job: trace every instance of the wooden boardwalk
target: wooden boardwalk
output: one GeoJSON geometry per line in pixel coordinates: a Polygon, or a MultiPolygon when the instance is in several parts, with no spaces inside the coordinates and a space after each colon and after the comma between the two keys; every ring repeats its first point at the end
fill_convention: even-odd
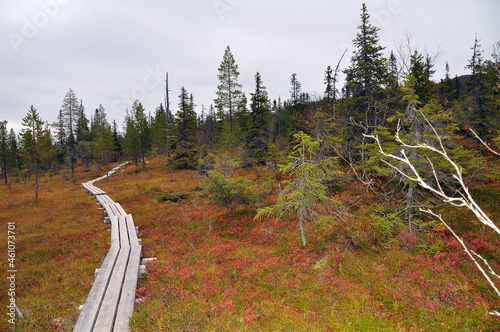
{"type": "Polygon", "coordinates": [[[120,204],[113,201],[105,192],[94,185],[94,183],[110,176],[127,163],[124,163],[116,167],[105,176],[83,183],[82,187],[96,197],[98,202],[104,210],[107,216],[104,221],[111,224],[111,245],[100,269],[96,270],[96,278],[74,328],[73,332],[83,332],[92,331],[96,332],[123,331],[129,331],[128,323],[134,307],[137,282],[141,261],[141,242],[138,238],[132,215],[126,213],[120,204]]]}

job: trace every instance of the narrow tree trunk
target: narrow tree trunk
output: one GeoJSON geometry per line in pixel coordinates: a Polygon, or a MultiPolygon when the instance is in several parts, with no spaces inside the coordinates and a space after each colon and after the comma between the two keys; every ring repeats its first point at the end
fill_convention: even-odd
{"type": "Polygon", "coordinates": [[[299,210],[299,221],[300,231],[302,243],[304,248],[306,247],[307,243],[305,235],[304,218],[305,220],[305,210],[304,212],[302,208],[300,209],[299,210]]]}
{"type": "Polygon", "coordinates": [[[38,202],[39,192],[39,179],[38,162],[39,161],[35,160],[34,168],[35,178],[35,201],[38,202]]]}
{"type": "Polygon", "coordinates": [[[414,197],[414,188],[411,186],[410,186],[407,193],[406,197],[406,201],[405,218],[407,220],[408,224],[410,230],[412,230],[412,213],[414,197]]]}

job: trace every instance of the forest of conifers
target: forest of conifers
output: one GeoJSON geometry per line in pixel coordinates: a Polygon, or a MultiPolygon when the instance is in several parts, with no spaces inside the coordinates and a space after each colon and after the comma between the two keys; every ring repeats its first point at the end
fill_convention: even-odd
{"type": "Polygon", "coordinates": [[[78,298],[85,299],[95,266],[108,246],[108,234],[90,222],[97,213],[94,203],[75,196],[78,181],[104,173],[119,161],[132,161],[127,170],[102,183],[136,219],[142,234],[144,254],[159,257],[148,269],[148,278],[138,284],[136,307],[130,326],[137,331],[163,331],[162,325],[197,330],[242,330],[301,330],[390,331],[497,330],[499,313],[499,228],[492,220],[499,216],[500,40],[491,51],[482,48],[479,35],[462,49],[471,56],[463,65],[469,74],[451,77],[447,63],[444,77],[434,77],[439,54],[412,47],[411,36],[391,51],[380,44],[379,29],[371,23],[367,7],[363,5],[352,49],[325,69],[323,94],[303,92],[299,75],[291,73],[288,99],[274,98],[267,93],[266,78],[255,72],[253,93],[244,95],[237,64],[229,46],[223,52],[212,106],[198,108],[187,86],[171,97],[167,72],[164,98],[156,109],[146,109],[138,99],[126,110],[123,124],[108,118],[102,104],[90,114],[72,89],[67,90],[55,124],[44,121],[33,104],[22,119],[22,129],[17,134],[6,121],[0,121],[1,202],[8,217],[22,219],[22,271],[19,301],[24,317],[20,330],[32,331],[34,326],[71,326],[76,320],[78,298]],[[34,182],[35,202],[26,199],[34,182]]]}
{"type": "MultiPolygon", "coordinates": [[[[378,28],[371,24],[367,8],[363,5],[349,66],[343,69],[338,66],[326,68],[324,79],[324,95],[318,96],[302,91],[299,76],[292,74],[290,80],[290,96],[287,100],[271,99],[266,90],[265,81],[257,71],[254,92],[246,97],[238,80],[238,66],[228,46],[225,51],[219,69],[220,86],[214,87],[217,95],[209,109],[196,112],[195,97],[182,86],[177,105],[170,105],[170,95],[154,110],[146,110],[138,99],[126,111],[125,121],[122,126],[108,119],[102,105],[89,115],[85,113],[83,103],[71,89],[66,93],[61,106],[57,123],[50,124],[41,119],[34,105],[23,119],[23,128],[19,134],[9,129],[6,121],[0,122],[0,164],[3,179],[6,185],[13,179],[66,169],[73,171],[76,164],[105,166],[118,159],[130,159],[145,166],[145,158],[152,155],[168,156],[164,161],[176,168],[207,170],[211,153],[230,153],[245,167],[262,164],[279,164],[284,153],[291,150],[294,134],[302,132],[321,142],[317,157],[333,157],[357,170],[360,180],[367,181],[374,176],[388,176],[375,161],[379,158],[371,140],[363,136],[369,134],[387,136],[395,133],[398,123],[409,141],[429,142],[424,116],[428,118],[443,139],[447,148],[454,150],[458,158],[472,155],[460,147],[461,140],[472,135],[467,129],[472,127],[484,141],[492,142],[498,135],[500,116],[499,78],[500,58],[496,44],[491,59],[485,56],[478,37],[463,52],[470,52],[470,61],[463,64],[469,71],[468,75],[450,77],[447,65],[445,78],[433,79],[435,55],[412,49],[410,40],[389,52],[379,43],[378,28]],[[338,76],[340,70],[346,78],[339,87],[338,76]]],[[[465,169],[472,159],[466,158],[465,169]]]]}

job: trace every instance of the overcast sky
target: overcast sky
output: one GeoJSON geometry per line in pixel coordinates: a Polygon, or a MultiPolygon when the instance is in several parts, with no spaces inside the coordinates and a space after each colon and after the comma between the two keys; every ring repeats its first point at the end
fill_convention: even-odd
{"type": "MultiPolygon", "coordinates": [[[[8,128],[20,129],[21,120],[31,105],[36,106],[44,121],[55,122],[65,94],[70,87],[83,102],[88,119],[100,103],[105,107],[109,122],[116,119],[121,129],[125,110],[137,98],[151,114],[164,99],[164,73],[169,71],[172,109],[176,112],[181,85],[194,95],[198,113],[213,102],[218,83],[217,72],[226,46],[230,46],[240,72],[239,80],[247,94],[253,91],[255,72],[260,72],[271,99],[289,99],[290,77],[295,72],[304,92],[322,95],[324,74],[328,65],[335,66],[345,48],[350,48],[340,67],[349,67],[353,39],[360,21],[361,1],[333,0],[144,0],[30,0],[16,1],[0,0],[0,69],[0,120],[8,120],[8,128]]],[[[423,52],[433,53],[439,50],[441,55],[436,64],[434,79],[439,80],[444,74],[445,62],[449,62],[451,76],[464,74],[476,33],[480,39],[485,58],[490,59],[494,43],[500,40],[500,0],[370,0],[366,1],[372,23],[380,27],[380,39],[387,55],[409,32],[413,46],[423,52]]]]}

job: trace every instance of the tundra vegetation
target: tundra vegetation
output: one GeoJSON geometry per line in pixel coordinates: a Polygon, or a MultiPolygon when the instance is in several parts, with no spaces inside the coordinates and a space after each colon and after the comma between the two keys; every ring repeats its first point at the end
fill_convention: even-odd
{"type": "MultiPolygon", "coordinates": [[[[489,60],[483,56],[479,38],[474,39],[467,75],[451,77],[447,67],[445,78],[433,79],[437,54],[411,48],[409,41],[399,43],[393,52],[379,44],[379,29],[371,24],[368,9],[363,5],[349,65],[343,71],[347,79],[338,91],[340,58],[335,69],[325,69],[325,93],[320,96],[304,92],[297,73],[291,74],[289,99],[272,99],[267,92],[263,75],[255,73],[255,89],[247,98],[239,81],[238,63],[227,46],[219,68],[214,104],[197,112],[194,96],[182,86],[176,110],[171,110],[168,85],[164,104],[147,111],[138,99],[130,106],[122,128],[108,118],[102,104],[88,118],[73,89],[64,96],[57,123],[50,124],[41,119],[34,105],[28,109],[19,136],[0,120],[0,219],[16,222],[17,305],[22,315],[16,321],[17,331],[70,331],[93,282],[93,274],[109,247],[109,233],[95,202],[77,185],[100,175],[123,160],[134,161],[112,177],[99,182],[103,189],[133,215],[143,241],[143,257],[156,257],[139,283],[131,326],[132,331],[202,330],[399,331],[496,331],[500,323],[500,233],[497,225],[500,215],[500,135],[500,43],[489,60]]],[[[0,293],[0,303],[7,303],[7,292],[0,293]]],[[[7,319],[2,319],[0,330],[8,330],[7,319]]]]}

